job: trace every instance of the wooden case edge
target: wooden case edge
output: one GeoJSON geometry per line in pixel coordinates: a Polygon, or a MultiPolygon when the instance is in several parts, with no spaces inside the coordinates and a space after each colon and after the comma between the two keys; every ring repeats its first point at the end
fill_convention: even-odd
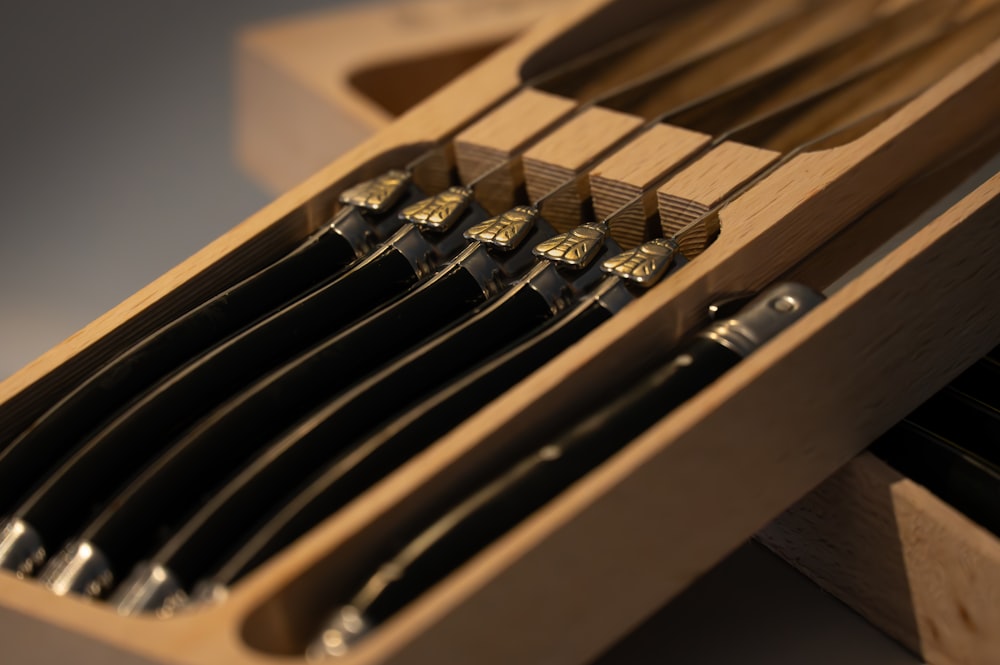
{"type": "MultiPolygon", "coordinates": [[[[120,335],[119,345],[206,291],[229,272],[243,273],[323,222],[329,212],[334,193],[350,179],[387,166],[447,132],[450,127],[515,86],[518,63],[553,34],[603,3],[589,2],[568,20],[552,22],[533,32],[366,143],[353,150],[1,385],[0,401],[6,402],[55,382],[65,362],[83,357],[74,373],[101,361],[96,342],[113,332],[120,335]],[[472,102],[465,86],[481,89],[483,95],[472,102]]],[[[469,603],[468,589],[480,588],[472,602],[489,605],[497,577],[514,575],[524,590],[525,580],[537,580],[538,567],[575,540],[571,533],[610,505],[607,496],[648,488],[650,467],[637,464],[641,458],[666,450],[678,455],[704,457],[686,447],[694,432],[726,426],[717,418],[704,417],[739,385],[760,392],[760,378],[787,372],[787,361],[777,362],[799,347],[790,342],[780,350],[773,346],[666,420],[626,452],[489,551],[476,566],[469,567],[410,610],[356,656],[358,662],[413,662],[446,648],[461,662],[462,646],[479,647],[476,630],[511,611],[495,605],[487,613],[455,610],[469,603]]],[[[238,655],[242,662],[274,662],[274,658],[246,648],[239,633],[246,614],[316,561],[368,510],[357,508],[338,523],[327,523],[239,588],[226,604],[163,623],[144,619],[113,619],[106,608],[74,599],[54,599],[46,591],[3,574],[0,579],[4,606],[163,662],[205,663],[238,655]]],[[[625,331],[639,319],[640,334],[676,337],[686,327],[676,319],[651,325],[650,319],[671,300],[663,297],[655,304],[643,302],[644,312],[627,313],[519,388],[513,400],[495,406],[448,441],[476,430],[482,423],[541,395],[553,395],[569,376],[597,376],[612,364],[613,354],[624,347],[625,331]]],[[[673,573],[665,572],[671,592],[638,588],[612,622],[603,621],[573,648],[549,655],[537,627],[521,637],[512,653],[497,652],[496,662],[529,653],[546,662],[577,662],[590,656],[693,579],[707,567],[686,561],[673,573]]],[[[907,408],[900,403],[846,432],[825,451],[812,451],[823,459],[812,474],[802,476],[789,491],[801,495],[871,439],[872,430],[887,426],[907,408]]],[[[937,361],[924,378],[938,386],[995,341],[997,312],[973,311],[992,338],[964,339],[934,353],[937,361]]],[[[959,91],[939,85],[921,99],[926,107],[942,89],[957,94],[983,77],[996,79],[994,62],[986,67],[967,65],[949,77],[959,91]]],[[[719,542],[709,542],[713,561],[734,545],[733,538],[748,535],[762,517],[757,513],[719,542]]],[[[863,148],[866,138],[813,157],[821,163],[863,148]]],[[[795,341],[804,345],[823,332],[814,326],[807,334],[800,329],[795,341]]],[[[984,280],[996,278],[987,271],[969,278],[981,294],[984,280]]],[[[767,509],[776,512],[791,499],[767,497],[767,509]]],[[[576,633],[580,625],[564,616],[558,623],[576,633]]],[[[707,272],[698,284],[687,283],[687,292],[706,287],[707,272]]],[[[417,464],[403,471],[414,478],[424,473],[417,464]]],[[[690,308],[710,294],[698,292],[690,297],[690,308]]],[[[797,422],[800,431],[822,426],[815,422],[797,422]]],[[[645,563],[652,572],[666,564],[661,559],[645,563]]],[[[948,311],[961,305],[954,301],[939,303],[948,311]]],[[[877,275],[869,288],[883,288],[877,275]]],[[[568,595],[560,605],[576,604],[568,595]]],[[[701,507],[699,521],[707,515],[707,508],[701,507]]]]}

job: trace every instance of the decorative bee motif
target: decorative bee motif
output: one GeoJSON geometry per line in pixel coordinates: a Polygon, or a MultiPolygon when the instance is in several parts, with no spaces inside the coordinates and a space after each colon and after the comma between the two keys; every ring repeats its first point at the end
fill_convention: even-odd
{"type": "Polygon", "coordinates": [[[531,229],[538,214],[537,210],[528,206],[517,206],[502,214],[471,227],[464,235],[468,240],[475,240],[507,250],[516,248],[526,236],[531,229]]]}
{"type": "Polygon", "coordinates": [[[573,229],[566,233],[558,235],[540,244],[534,248],[534,254],[539,257],[568,266],[578,268],[587,267],[603,244],[606,232],[606,226],[595,224],[584,224],[573,229]]]}
{"type": "Polygon", "coordinates": [[[633,249],[607,259],[602,264],[602,270],[627,280],[643,285],[649,285],[659,280],[672,263],[677,249],[677,243],[671,240],[661,238],[650,241],[633,249]]]}
{"type": "Polygon", "coordinates": [[[342,192],[339,197],[339,201],[345,205],[350,205],[380,213],[389,209],[398,201],[404,192],[410,180],[410,174],[401,170],[393,169],[377,177],[354,186],[342,192]]]}
{"type": "Polygon", "coordinates": [[[444,231],[451,227],[467,208],[471,195],[471,191],[462,187],[451,187],[436,195],[422,200],[403,209],[400,214],[400,218],[413,224],[437,231],[444,231]]]}

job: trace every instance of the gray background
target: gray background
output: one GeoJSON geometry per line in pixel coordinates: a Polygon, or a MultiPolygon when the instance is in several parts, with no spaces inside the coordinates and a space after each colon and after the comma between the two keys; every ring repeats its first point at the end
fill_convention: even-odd
{"type": "MultiPolygon", "coordinates": [[[[0,221],[0,377],[4,377],[108,309],[267,202],[268,197],[237,170],[232,160],[232,48],[234,32],[242,25],[270,17],[335,5],[334,0],[243,0],[225,3],[189,0],[38,0],[2,5],[0,20],[0,221]]],[[[601,663],[782,663],[902,665],[918,662],[849,611],[757,546],[746,546],[603,659],[601,663]]],[[[26,646],[52,631],[11,613],[0,612],[0,640],[26,646]]],[[[77,662],[109,663],[117,659],[109,653],[69,645],[77,662]]],[[[52,662],[28,646],[10,663],[52,662]]]]}
{"type": "Polygon", "coordinates": [[[242,25],[269,17],[335,5],[331,0],[304,0],[217,2],[193,0],[34,0],[4,3],[0,20],[0,297],[0,377],[5,377],[126,297],[265,204],[269,198],[235,168],[231,154],[231,81],[233,33],[242,25]]]}

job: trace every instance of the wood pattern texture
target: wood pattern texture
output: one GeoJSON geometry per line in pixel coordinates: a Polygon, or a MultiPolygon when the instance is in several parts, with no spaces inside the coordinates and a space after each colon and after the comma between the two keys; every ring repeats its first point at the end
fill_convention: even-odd
{"type": "MultiPolygon", "coordinates": [[[[1000,238],[1000,176],[995,176],[866,270],[798,324],[668,417],[373,633],[348,660],[353,665],[540,663],[570,665],[588,662],[774,517],[833,474],[878,434],[1000,340],[1000,310],[991,296],[1000,289],[1000,264],[984,249],[1000,238]]],[[[553,409],[579,409],[609,373],[635,370],[703,323],[705,306],[720,294],[760,289],[820,249],[874,203],[995,125],[1000,105],[1000,40],[940,71],[943,78],[864,134],[842,145],[797,155],[716,213],[720,236],[689,265],[243,580],[224,601],[164,621],[119,617],[102,604],[54,597],[40,586],[0,573],[1,611],[57,630],[52,640],[13,649],[47,663],[88,648],[128,663],[260,665],[301,661],[301,648],[336,589],[372,541],[391,533],[436,497],[493,460],[494,452],[544,432],[553,409]]],[[[633,1],[611,13],[605,0],[583,0],[537,27],[300,185],[0,385],[0,435],[19,429],[90,371],[159,323],[278,255],[328,220],[341,189],[413,158],[459,132],[457,161],[466,178],[503,162],[570,113],[575,104],[550,92],[518,92],[524,70],[604,43],[608,33],[644,25],[679,2],[633,1]],[[504,115],[513,103],[535,113],[504,115]]],[[[894,510],[915,528],[899,538],[912,571],[929,581],[893,587],[884,622],[904,617],[898,593],[914,590],[918,628],[897,631],[939,662],[988,662],[994,649],[1000,542],[976,531],[931,496],[861,459],[862,473],[893,486],[894,510]],[[937,582],[939,562],[956,562],[946,583],[937,582]]],[[[660,124],[599,165],[588,182],[598,214],[607,216],[638,195],[638,204],[612,223],[612,232],[627,245],[641,239],[665,175],[690,162],[712,140],[708,135],[660,124]]],[[[854,2],[854,11],[828,9],[837,31],[858,24],[858,6],[879,12],[879,2],[854,2]]],[[[518,170],[505,170],[505,188],[521,182],[518,170]]],[[[886,511],[871,515],[877,529],[889,518],[886,511]]]]}
{"type": "Polygon", "coordinates": [[[654,185],[709,144],[711,137],[706,134],[664,124],[658,124],[645,131],[614,154],[596,166],[590,173],[590,187],[595,213],[599,219],[610,219],[610,226],[613,237],[624,246],[631,247],[641,243],[647,237],[646,219],[656,211],[656,193],[654,185]]]}
{"type": "Polygon", "coordinates": [[[1000,585],[1000,552],[996,538],[914,482],[902,476],[868,453],[854,460],[757,535],[762,542],[900,642],[933,664],[994,663],[1000,650],[1000,585]]]}
{"type": "Polygon", "coordinates": [[[524,154],[523,163],[527,194],[533,202],[550,195],[545,208],[546,218],[560,230],[564,231],[578,223],[585,203],[591,196],[589,176],[582,169],[639,128],[643,121],[638,117],[595,106],[584,111],[550,133],[524,154]],[[575,186],[566,188],[562,186],[570,179],[576,180],[575,186]]]}

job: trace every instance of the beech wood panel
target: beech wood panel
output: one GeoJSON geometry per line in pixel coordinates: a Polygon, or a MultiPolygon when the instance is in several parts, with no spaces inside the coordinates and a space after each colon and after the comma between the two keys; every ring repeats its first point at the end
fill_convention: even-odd
{"type": "Polygon", "coordinates": [[[584,111],[553,131],[524,154],[523,161],[526,188],[530,200],[535,201],[559,188],[572,178],[576,179],[576,186],[564,189],[546,201],[545,212],[546,219],[560,230],[566,230],[578,224],[581,217],[581,205],[590,198],[589,178],[583,171],[585,166],[641,126],[642,118],[594,106],[584,111]]]}
{"type": "MultiPolygon", "coordinates": [[[[602,103],[649,119],[707,94],[728,83],[747,78],[793,59],[862,25],[872,10],[879,4],[878,0],[850,0],[828,5],[816,5],[774,21],[775,7],[762,17],[758,11],[737,15],[737,35],[750,35],[721,48],[701,61],[689,53],[687,59],[698,63],[690,68],[679,64],[676,72],[652,76],[649,83],[624,93],[622,100],[601,98],[602,103]],[[764,24],[749,23],[764,18],[764,24]]],[[[569,98],[533,90],[526,90],[460,134],[455,140],[455,156],[460,176],[464,182],[469,182],[510,160],[510,164],[483,180],[482,194],[490,211],[499,212],[515,203],[515,188],[522,184],[524,177],[519,153],[567,116],[575,105],[569,98]]],[[[661,41],[669,41],[684,28],[680,25],[671,25],[661,41]]],[[[668,59],[651,74],[671,65],[668,59]]]]}
{"type": "Polygon", "coordinates": [[[915,220],[926,214],[984,168],[1000,154],[1000,128],[996,128],[956,155],[950,156],[949,161],[927,171],[886,197],[849,227],[840,232],[780,279],[808,284],[831,284],[842,279],[843,264],[863,264],[874,249],[901,233],[915,220]]]}
{"type": "Polygon", "coordinates": [[[590,173],[590,189],[597,219],[607,219],[614,215],[609,224],[613,237],[625,247],[632,247],[644,241],[647,235],[646,219],[656,211],[656,193],[654,185],[707,145],[712,137],[702,133],[664,124],[657,124],[645,131],[622,148],[593,168],[590,173]]]}
{"type": "MultiPolygon", "coordinates": [[[[380,629],[379,636],[358,648],[357,663],[481,662],[584,663],[618,634],[632,627],[783,508],[791,496],[804,494],[923,398],[990,347],[1000,328],[1000,316],[981,296],[1000,285],[1000,268],[978,249],[998,231],[999,176],[927,227],[781,337],[680,409],[380,629]],[[873,320],[886,321],[886,308],[893,308],[892,323],[916,332],[904,349],[893,343],[873,344],[868,335],[873,320]],[[937,295],[960,299],[960,315],[950,318],[927,304],[929,300],[947,308],[937,295]],[[884,387],[884,378],[923,388],[909,393],[884,387]],[[493,626],[527,626],[514,641],[493,626]],[[917,349],[924,363],[901,362],[917,349]],[[835,389],[819,393],[811,388],[819,380],[835,389]],[[942,335],[957,341],[953,349],[939,344],[942,335]],[[859,360],[845,368],[842,357],[859,360]]],[[[329,525],[340,541],[378,516],[381,531],[436,489],[421,482],[433,468],[461,468],[459,456],[510,443],[539,426],[546,410],[578,403],[579,392],[562,382],[590,384],[618,363],[620,346],[639,343],[646,337],[615,336],[616,320],[526,383],[536,389],[519,391],[460,429],[436,447],[329,525]],[[530,394],[535,404],[542,394],[545,406],[518,405],[530,394]],[[484,436],[473,451],[467,439],[484,436]]],[[[294,555],[304,555],[318,543],[303,543],[275,565],[285,569],[294,555]]],[[[272,602],[267,607],[279,613],[291,606],[272,602]]],[[[300,594],[297,581],[284,593],[300,594]]],[[[323,558],[323,547],[309,554],[323,558]]]]}
{"type": "Polygon", "coordinates": [[[946,504],[918,484],[906,478],[870,454],[862,454],[759,533],[758,538],[825,589],[853,607],[898,640],[936,665],[995,664],[1000,647],[1000,540],[946,504]]]}
{"type": "Polygon", "coordinates": [[[577,106],[573,100],[534,89],[526,89],[457,136],[454,145],[459,176],[464,183],[469,184],[487,174],[479,183],[477,190],[478,198],[488,210],[497,214],[513,206],[516,198],[515,190],[523,181],[520,152],[571,113],[577,106]]]}
{"type": "MultiPolygon", "coordinates": [[[[876,434],[994,343],[1000,315],[989,296],[1000,287],[997,263],[980,250],[997,238],[996,177],[824,304],[815,313],[662,422],[624,451],[378,631],[350,658],[354,663],[584,662],[670,597],[765,521],[832,471],[876,434]],[[883,326],[889,311],[908,334],[887,344],[883,326]],[[654,530],[637,520],[660,507],[654,530]],[[775,399],[794,416],[774,418],[775,399]],[[599,605],[589,602],[591,592],[612,602],[599,605]],[[918,386],[914,391],[893,390],[894,385],[918,386]],[[860,360],[844,372],[846,357],[860,360]]],[[[461,471],[487,460],[490,450],[544,427],[548,408],[577,402],[610,371],[637,364],[699,323],[704,305],[721,292],[759,288],[815,249],[876,200],[996,121],[1000,44],[993,44],[875,129],[848,145],[798,156],[719,212],[721,236],[704,254],[589,337],[240,583],[226,601],[163,621],[118,617],[104,605],[56,597],[36,585],[0,573],[0,601],[6,608],[159,663],[301,663],[293,648],[302,637],[301,613],[313,606],[321,582],[337,580],[337,558],[363,552],[364,537],[386,531],[461,471]]],[[[250,219],[0,386],[0,431],[12,430],[130,339],[278,251],[276,237],[287,246],[327,220],[337,191],[350,183],[414,157],[516,90],[521,63],[577,23],[602,9],[604,2],[586,0],[528,35],[250,219]]],[[[573,35],[585,45],[599,42],[608,22],[587,22],[573,35]]],[[[662,4],[635,2],[626,20],[639,24],[662,4]]],[[[68,652],[57,637],[34,652],[40,658],[68,652]]],[[[938,510],[931,523],[945,524],[950,517],[938,510]]]]}
{"type": "Polygon", "coordinates": [[[694,224],[755,176],[780,158],[780,153],[731,141],[724,141],[692,164],[669,179],[656,192],[661,229],[663,237],[671,237],[690,227],[690,231],[683,236],[684,243],[681,248],[687,256],[693,257],[702,251],[710,238],[718,229],[694,224]]]}
{"type": "MultiPolygon", "coordinates": [[[[756,483],[738,512],[698,493],[672,536],[659,544],[670,552],[646,549],[654,543],[635,541],[650,532],[615,513],[610,517],[599,486],[621,482],[619,497],[641,495],[640,504],[656,499],[639,491],[633,476],[649,468],[649,458],[624,468],[606,464],[578,492],[573,491],[382,628],[380,636],[357,650],[358,662],[418,662],[444,650],[459,663],[474,650],[478,663],[534,659],[544,662],[579,662],[664,600],[664,588],[633,580],[624,594],[620,575],[650,569],[628,559],[627,552],[647,552],[659,562],[672,561],[669,586],[673,594],[740,540],[726,541],[728,528],[714,529],[716,554],[689,545],[691,523],[729,524],[741,514],[748,519],[740,539],[769,518],[757,509],[780,510],[779,493],[804,493],[890,424],[988,348],[1000,316],[982,296],[994,288],[998,267],[974,247],[995,232],[995,179],[900,250],[838,296],[839,308],[827,303],[828,316],[811,331],[820,337],[777,369],[769,369],[776,356],[797,347],[786,338],[738,368],[735,374],[768,372],[766,391],[806,400],[801,418],[776,421],[760,410],[743,383],[722,388],[732,375],[649,432],[647,454],[673,460],[676,441],[663,448],[684,418],[714,432],[700,440],[734,447],[746,423],[765,419],[761,445],[783,463],[802,462],[803,468],[775,470],[766,486],[756,483]],[[871,328],[884,317],[890,302],[903,320],[924,315],[905,345],[889,344],[871,328]],[[592,588],[602,598],[627,598],[627,607],[595,607],[572,599],[578,579],[599,580],[611,573],[607,594],[592,588]],[[820,435],[823,443],[803,449],[767,432],[785,426],[820,435]],[[485,627],[499,625],[533,626],[532,632],[513,644],[485,627]],[[840,358],[856,356],[843,344],[859,344],[870,357],[846,375],[840,358]],[[830,371],[839,377],[818,395],[804,386],[830,371]],[[595,560],[575,560],[572,574],[562,577],[569,551],[593,552],[595,560]],[[919,353],[928,363],[893,362],[893,355],[919,353]],[[943,317],[927,308],[929,301],[956,311],[956,318],[943,317]],[[889,390],[888,402],[854,389],[889,390]],[[967,236],[950,229],[975,215],[967,236]],[[825,372],[803,371],[804,364],[827,363],[825,372]],[[723,406],[749,418],[717,417],[723,406]],[[580,638],[581,613],[587,617],[586,641],[580,638]],[[723,515],[701,510],[710,499],[723,515]],[[952,300],[957,283],[963,284],[960,304],[952,300]],[[908,393],[891,387],[902,384],[922,387],[908,393]],[[779,388],[797,373],[795,388],[779,388]],[[607,534],[599,545],[588,539],[607,534]]],[[[718,293],[760,288],[881,197],[882,189],[911,177],[990,124],[994,109],[970,104],[998,82],[999,43],[859,140],[836,149],[798,156],[722,211],[722,235],[704,254],[595,333],[469,421],[430,450],[250,578],[239,591],[266,601],[248,622],[248,631],[259,631],[263,621],[282,614],[293,631],[302,616],[295,613],[321,578],[335,587],[337,575],[329,566],[332,556],[348,567],[366,538],[389,532],[455,475],[544,426],[551,407],[579,404],[606,373],[640,365],[700,321],[706,304],[718,293]]],[[[700,449],[686,434],[683,449],[701,461],[728,459],[715,445],[700,449]]],[[[643,483],[659,492],[675,467],[665,461],[643,483]]],[[[734,473],[749,483],[744,448],[735,447],[734,473]]],[[[726,476],[726,482],[699,485],[703,493],[711,487],[740,487],[738,478],[726,476]]],[[[694,479],[677,480],[687,490],[694,479]]]]}

